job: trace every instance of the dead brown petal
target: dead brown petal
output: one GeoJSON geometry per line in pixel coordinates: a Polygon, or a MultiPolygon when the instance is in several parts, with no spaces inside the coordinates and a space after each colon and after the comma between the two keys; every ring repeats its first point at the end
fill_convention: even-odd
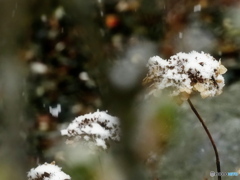
{"type": "Polygon", "coordinates": [[[181,87],[180,92],[186,92],[187,94],[191,94],[192,90],[188,88],[182,88],[181,87]]]}
{"type": "Polygon", "coordinates": [[[220,95],[222,92],[222,90],[221,90],[217,92],[217,95],[220,95]]]}
{"type": "Polygon", "coordinates": [[[219,70],[218,68],[219,74],[223,74],[227,72],[227,68],[225,66],[221,65],[220,64],[219,70]]]}
{"type": "Polygon", "coordinates": [[[217,84],[218,83],[222,83],[224,81],[221,79],[216,79],[217,84]]]}
{"type": "Polygon", "coordinates": [[[209,91],[204,91],[200,93],[202,98],[204,99],[210,96],[210,95],[209,91]]]}
{"type": "Polygon", "coordinates": [[[186,100],[190,97],[190,93],[185,92],[181,92],[181,98],[184,102],[186,100]]]}
{"type": "Polygon", "coordinates": [[[197,91],[202,92],[205,90],[204,85],[205,84],[199,83],[198,83],[194,85],[194,87],[197,91]]]}

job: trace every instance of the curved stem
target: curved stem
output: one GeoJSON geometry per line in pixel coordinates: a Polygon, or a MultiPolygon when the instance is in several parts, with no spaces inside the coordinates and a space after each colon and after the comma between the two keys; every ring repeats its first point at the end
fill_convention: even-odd
{"type": "Polygon", "coordinates": [[[103,168],[100,157],[98,154],[98,158],[101,169],[102,177],[104,177],[104,173],[103,168]]]}
{"type": "MultiPolygon", "coordinates": [[[[195,114],[201,123],[209,138],[213,147],[215,154],[216,160],[217,172],[220,173],[221,171],[220,162],[218,153],[217,148],[213,139],[206,125],[201,117],[195,108],[189,98],[188,101],[188,102],[192,110],[195,114]]],[[[221,180],[221,176],[218,176],[218,180],[221,180]]]]}

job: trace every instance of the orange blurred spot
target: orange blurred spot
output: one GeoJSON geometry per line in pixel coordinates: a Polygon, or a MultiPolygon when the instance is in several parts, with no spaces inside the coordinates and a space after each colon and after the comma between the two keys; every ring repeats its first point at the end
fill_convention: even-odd
{"type": "Polygon", "coordinates": [[[105,19],[105,23],[108,28],[113,28],[117,26],[118,26],[119,22],[119,20],[118,16],[113,14],[108,14],[110,15],[107,15],[105,19]]]}

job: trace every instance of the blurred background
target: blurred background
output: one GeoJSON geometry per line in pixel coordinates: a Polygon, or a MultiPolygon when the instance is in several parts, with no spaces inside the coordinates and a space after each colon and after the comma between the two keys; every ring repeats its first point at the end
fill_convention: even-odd
{"type": "Polygon", "coordinates": [[[212,133],[219,151],[223,172],[240,172],[240,98],[239,94],[240,84],[240,2],[236,0],[94,0],[74,0],[64,1],[60,0],[22,1],[9,0],[0,2],[1,17],[0,30],[0,157],[0,179],[4,180],[15,179],[20,180],[27,179],[26,173],[32,168],[42,163],[55,161],[73,180],[98,179],[110,180],[141,179],[162,180],[195,179],[203,180],[210,179],[216,179],[209,176],[210,171],[216,171],[214,154],[210,143],[201,125],[186,103],[179,106],[174,104],[165,97],[155,97],[144,101],[144,90],[142,86],[142,81],[147,71],[146,64],[150,56],[158,55],[165,59],[179,52],[202,51],[209,53],[217,59],[221,59],[222,64],[226,66],[229,71],[224,75],[226,83],[223,94],[217,97],[206,99],[202,99],[197,95],[191,98],[212,133]],[[60,136],[60,130],[64,128],[77,116],[98,110],[108,110],[108,113],[121,119],[122,134],[121,143],[113,143],[108,151],[88,155],[88,150],[78,146],[73,147],[65,144],[65,138],[60,136]]]}

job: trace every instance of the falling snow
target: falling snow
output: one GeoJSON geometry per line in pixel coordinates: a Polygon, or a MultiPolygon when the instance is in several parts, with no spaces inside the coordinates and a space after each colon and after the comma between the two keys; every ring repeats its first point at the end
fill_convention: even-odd
{"type": "Polygon", "coordinates": [[[61,105],[59,104],[58,103],[56,107],[51,107],[50,105],[49,110],[49,112],[53,115],[51,116],[57,117],[58,117],[58,116],[61,111],[61,105]]]}

